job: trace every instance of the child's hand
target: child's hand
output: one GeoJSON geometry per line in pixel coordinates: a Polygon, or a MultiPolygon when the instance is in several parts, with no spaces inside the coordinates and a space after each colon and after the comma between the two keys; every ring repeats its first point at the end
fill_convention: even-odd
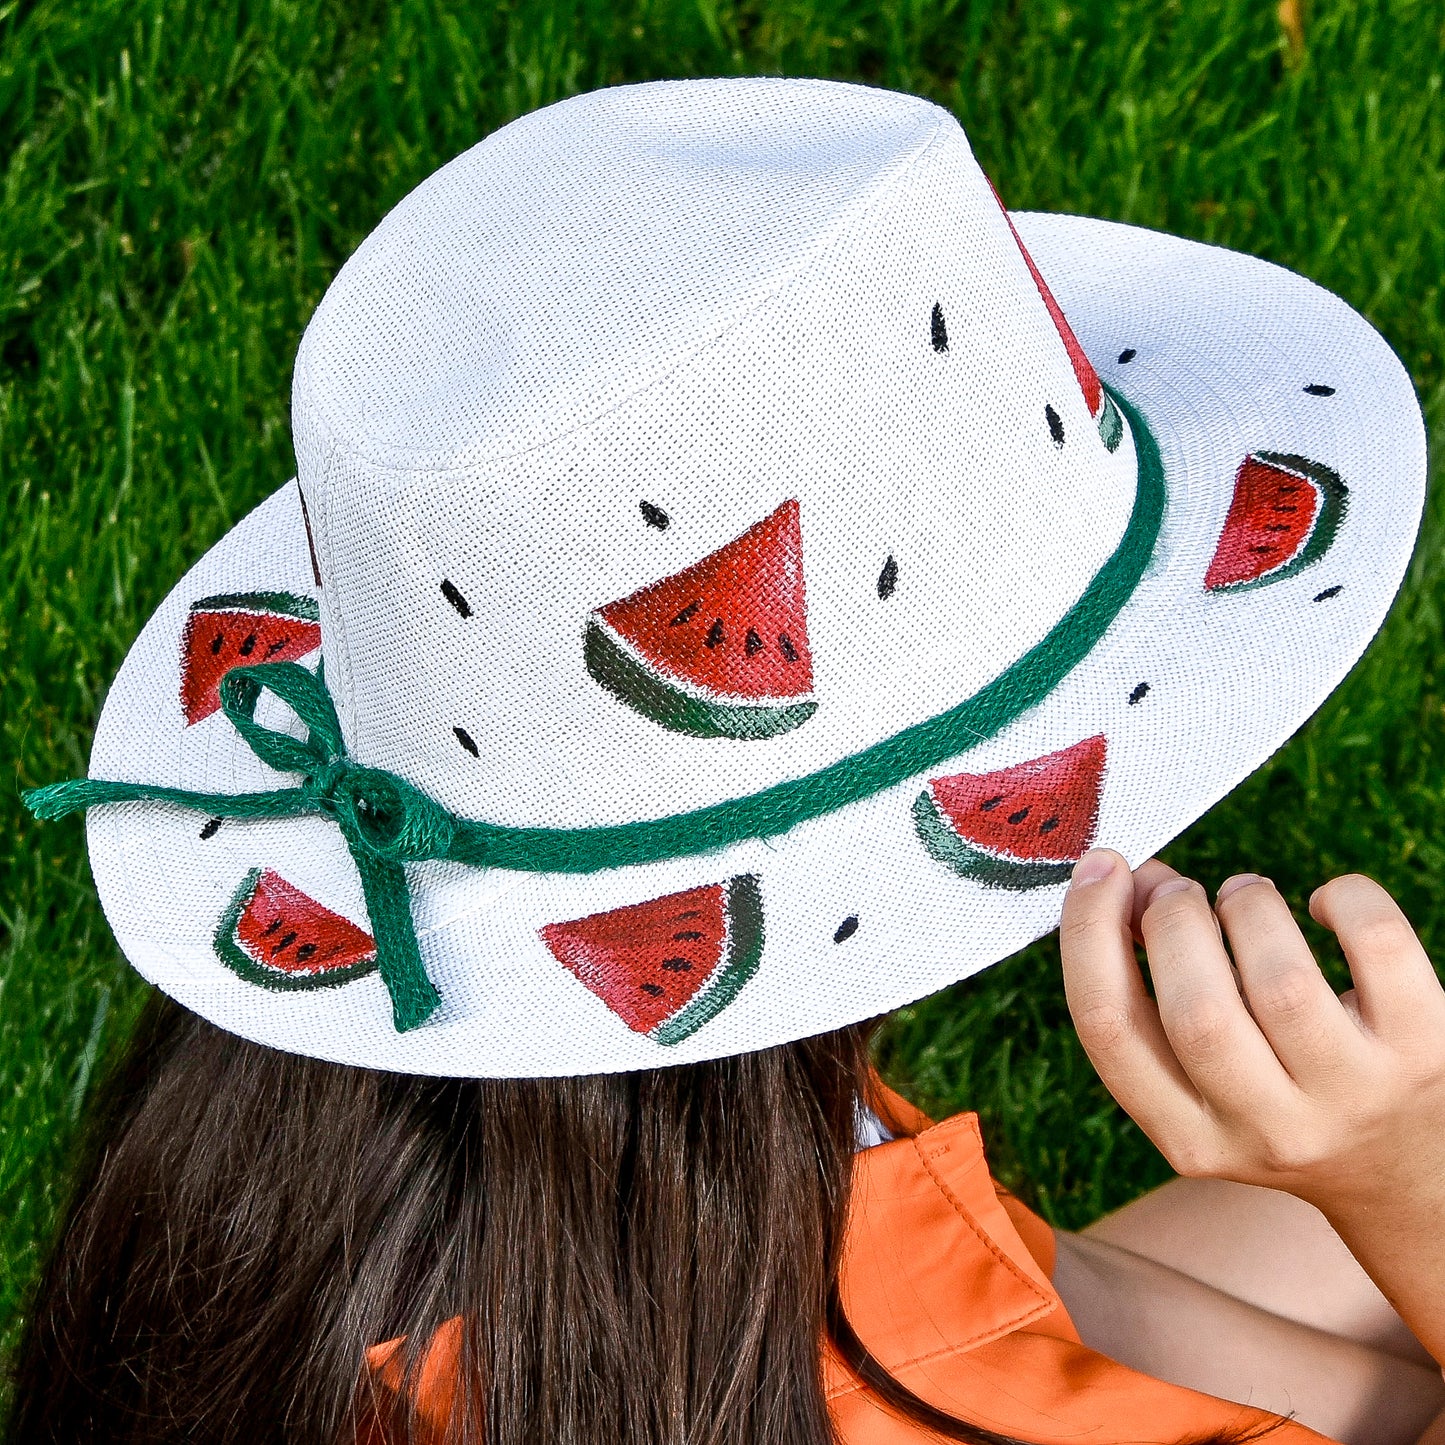
{"type": "Polygon", "coordinates": [[[1382,888],[1358,874],[1335,878],[1311,895],[1310,915],[1337,935],[1355,986],[1338,998],[1324,978],[1283,899],[1268,881],[1242,874],[1225,882],[1213,911],[1202,887],[1152,859],[1132,875],[1120,855],[1097,849],[1080,862],[1064,905],[1060,936],[1067,1000],[1082,1043],[1108,1089],[1180,1174],[1228,1179],[1287,1191],[1319,1207],[1427,1348],[1445,1363],[1445,992],[1403,913],[1382,888]],[[1148,997],[1133,950],[1137,939],[1147,952],[1155,999],[1148,997]]]}

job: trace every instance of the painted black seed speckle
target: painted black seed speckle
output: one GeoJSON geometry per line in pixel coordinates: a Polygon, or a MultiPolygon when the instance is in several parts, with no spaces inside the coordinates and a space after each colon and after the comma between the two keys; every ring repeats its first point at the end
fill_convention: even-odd
{"type": "Polygon", "coordinates": [[[1328,385],[1317,383],[1306,384],[1303,389],[1306,394],[1323,397],[1335,394],[1336,388],[1328,385]]]}
{"type": "Polygon", "coordinates": [[[651,997],[658,997],[662,995],[664,991],[662,986],[652,983],[643,983],[640,987],[643,992],[651,997]]]}
{"type": "Polygon", "coordinates": [[[272,950],[273,957],[287,949],[296,940],[297,932],[293,930],[287,932],[276,945],[272,950]]]}
{"type": "Polygon", "coordinates": [[[745,654],[751,658],[763,649],[764,644],[755,629],[749,628],[746,633],[745,644],[745,654]]]}
{"type": "Polygon", "coordinates": [[[834,943],[841,943],[852,937],[858,931],[859,921],[857,915],[850,915],[841,922],[834,934],[834,943]]]}
{"type": "Polygon", "coordinates": [[[699,610],[700,601],[694,600],[685,606],[670,622],[669,626],[680,626],[686,624],[695,614],[699,610]]]}
{"type": "Polygon", "coordinates": [[[1052,405],[1046,404],[1045,409],[1045,414],[1051,436],[1056,446],[1061,448],[1064,444],[1064,430],[1062,420],[1052,405]]]}
{"type": "Polygon", "coordinates": [[[999,805],[1003,800],[1003,795],[996,795],[984,801],[980,804],[981,811],[990,811],[999,805]]]}
{"type": "Polygon", "coordinates": [[[685,930],[672,934],[672,941],[701,941],[704,936],[702,932],[694,930],[685,930]]]}
{"type": "Polygon", "coordinates": [[[705,645],[711,649],[724,643],[724,629],[720,618],[714,620],[705,639],[705,645]]]}
{"type": "Polygon", "coordinates": [[[224,820],[220,817],[211,817],[200,830],[199,836],[201,840],[210,840],[219,830],[224,820]]]}
{"type": "Polygon", "coordinates": [[[295,956],[295,961],[299,963],[305,963],[316,951],[316,944],[312,942],[308,942],[301,945],[297,950],[295,956]]]}
{"type": "Polygon", "coordinates": [[[1318,593],[1312,600],[1318,602],[1330,599],[1340,594],[1342,590],[1342,585],[1334,585],[1318,593]]]}
{"type": "Polygon", "coordinates": [[[1030,809],[1026,807],[1007,815],[1007,820],[1010,825],[1016,825],[1025,820],[1030,809]]]}
{"type": "Polygon", "coordinates": [[[778,646],[781,654],[787,662],[792,663],[798,661],[798,655],[793,644],[786,634],[780,633],[778,637],[778,646]]]}
{"type": "Polygon", "coordinates": [[[662,961],[661,966],[665,971],[676,972],[690,972],[693,964],[687,959],[682,957],[672,957],[662,961]]]}
{"type": "Polygon", "coordinates": [[[222,648],[224,639],[222,634],[218,633],[214,637],[210,645],[210,650],[213,655],[218,655],[222,648]]]}
{"type": "Polygon", "coordinates": [[[452,729],[455,736],[462,747],[474,757],[479,757],[479,751],[477,745],[470,735],[461,726],[457,726],[452,729]]]}
{"type": "Polygon", "coordinates": [[[664,531],[669,525],[670,519],[667,513],[661,508],[643,499],[639,504],[641,515],[648,526],[664,531]]]}
{"type": "Polygon", "coordinates": [[[1051,832],[1059,826],[1060,819],[1056,816],[1051,816],[1040,824],[1039,829],[1040,834],[1046,834],[1051,832]]]}
{"type": "Polygon", "coordinates": [[[471,609],[467,601],[460,591],[447,579],[443,579],[440,584],[440,590],[445,599],[452,605],[462,618],[468,618],[471,614],[471,609]]]}
{"type": "Polygon", "coordinates": [[[239,650],[241,656],[245,657],[249,657],[255,649],[258,639],[257,635],[254,632],[249,634],[242,643],[239,650]]]}
{"type": "Polygon", "coordinates": [[[899,568],[895,558],[890,554],[882,567],[876,584],[877,594],[880,600],[885,600],[891,596],[896,589],[899,568]]]}
{"type": "Polygon", "coordinates": [[[1137,351],[1133,348],[1126,348],[1118,355],[1118,362],[1121,364],[1127,364],[1133,360],[1137,355],[1137,351]]]}
{"type": "Polygon", "coordinates": [[[1150,684],[1147,682],[1141,682],[1135,686],[1130,694],[1128,700],[1129,705],[1134,705],[1140,702],[1146,696],[1150,689],[1150,684]]]}
{"type": "Polygon", "coordinates": [[[948,350],[948,341],[945,320],[940,303],[935,302],[931,315],[931,338],[933,349],[937,352],[944,352],[948,350]]]}

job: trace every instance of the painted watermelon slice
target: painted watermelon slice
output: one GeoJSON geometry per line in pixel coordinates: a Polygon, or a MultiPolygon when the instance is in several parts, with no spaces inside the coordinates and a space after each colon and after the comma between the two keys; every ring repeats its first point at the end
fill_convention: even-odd
{"type": "Polygon", "coordinates": [[[274,990],[296,990],[335,986],[365,975],[376,968],[376,947],[373,937],[347,919],[320,904],[270,869],[253,868],[246,876],[223,915],[214,936],[214,948],[221,961],[246,980],[274,990]]]}
{"type": "Polygon", "coordinates": [[[799,505],[792,499],[732,541],[683,570],[595,610],[589,618],[584,647],[586,664],[594,679],[634,710],[667,728],[694,736],[758,739],[776,736],[805,722],[816,711],[807,627],[799,505]]]}
{"type": "Polygon", "coordinates": [[[180,697],[188,726],[200,722],[220,709],[219,684],[231,667],[264,662],[294,661],[319,648],[321,641],[318,604],[313,598],[284,592],[255,592],[207,597],[192,603],[182,637],[180,697]]]}
{"type": "Polygon", "coordinates": [[[1107,450],[1114,452],[1120,443],[1123,427],[1117,407],[1103,386],[1096,372],[1024,244],[998,192],[994,188],[994,196],[1002,211],[1030,273],[1064,345],[1090,414],[1094,419],[1107,450]]]}
{"type": "Polygon", "coordinates": [[[663,1045],[673,1045],[690,1036],[730,1003],[758,966],[763,944],[763,919],[758,879],[751,874],[540,929],[548,950],[631,1029],[663,1045]]]}
{"type": "Polygon", "coordinates": [[[961,875],[988,885],[1023,891],[1068,880],[1074,864],[1090,849],[1095,833],[1106,758],[1106,739],[1101,733],[1048,755],[985,774],[961,774],[931,780],[915,802],[913,811],[917,832],[929,854],[961,875]]]}
{"type": "Polygon", "coordinates": [[[1328,467],[1296,455],[1260,451],[1246,457],[1237,471],[1230,508],[1204,583],[1207,591],[1244,590],[1292,576],[1323,556],[1332,543],[1347,506],[1347,489],[1337,473],[1328,467]]]}

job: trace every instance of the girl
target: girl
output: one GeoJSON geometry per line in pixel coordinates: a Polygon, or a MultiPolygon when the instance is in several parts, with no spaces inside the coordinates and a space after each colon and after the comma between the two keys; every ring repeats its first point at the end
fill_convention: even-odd
{"type": "Polygon", "coordinates": [[[1238,877],[1217,905],[1239,978],[1199,890],[1146,857],[1266,757],[1336,684],[1376,630],[1410,555],[1424,480],[1419,414],[1400,365],[1360,317],[1307,283],[1244,257],[1099,222],[1004,213],[951,116],[916,98],[816,81],[666,83],[594,93],[523,118],[447,166],[398,207],[340,272],[304,335],[293,384],[298,475],[199,561],[145,628],[106,698],[87,778],[28,795],[41,817],[86,808],[93,873],[121,946],[160,990],[97,1123],[90,1161],[34,1308],[16,1390],[16,1439],[581,1442],[1241,1441],[1414,1440],[1443,1403],[1436,1210],[1445,1000],[1407,926],[1373,884],[1337,879],[1313,905],[1347,950],[1358,994],[1334,999],[1269,885],[1238,877]],[[1060,922],[1066,983],[1081,1035],[1105,1079],[1185,1177],[1079,1236],[1061,1236],[991,1181],[972,1114],[931,1125],[872,1075],[867,1047],[879,1015],[997,960],[1060,922]],[[1131,932],[1149,948],[1153,1001],[1133,964],[1131,932]]]}

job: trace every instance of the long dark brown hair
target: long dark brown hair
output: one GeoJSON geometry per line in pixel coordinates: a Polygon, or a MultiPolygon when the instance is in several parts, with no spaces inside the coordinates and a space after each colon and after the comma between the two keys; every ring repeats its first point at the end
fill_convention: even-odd
{"type": "Polygon", "coordinates": [[[11,1443],[107,1441],[107,1445],[386,1441],[502,1445],[835,1445],[819,1363],[824,1335],[887,1407],[940,1437],[983,1445],[1019,1443],[943,1414],[912,1394],[873,1359],[845,1316],[836,1283],[860,1103],[868,1090],[870,1026],[862,1025],[765,1051],[688,1066],[609,1076],[508,1081],[433,1079],[361,1070],[276,1052],[222,1032],[157,994],[102,1098],[70,1210],[36,1296],[17,1363],[11,1443]],[[409,1407],[427,1344],[447,1321],[460,1320],[459,1391],[448,1429],[431,1432],[409,1407]],[[366,1346],[404,1335],[402,1389],[377,1388],[364,1364],[366,1346]]]}

